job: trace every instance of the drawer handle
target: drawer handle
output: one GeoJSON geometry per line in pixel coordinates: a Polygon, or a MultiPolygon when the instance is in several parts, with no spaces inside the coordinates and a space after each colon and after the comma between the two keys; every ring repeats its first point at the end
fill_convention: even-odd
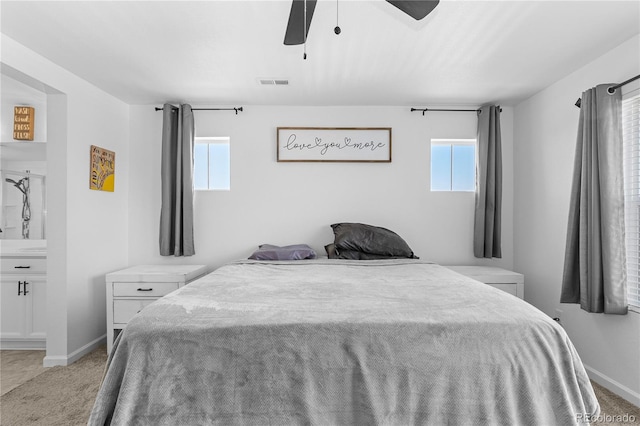
{"type": "Polygon", "coordinates": [[[142,288],[138,288],[137,291],[145,291],[143,292],[149,291],[153,291],[153,288],[148,288],[144,289],[142,288]]]}
{"type": "Polygon", "coordinates": [[[14,269],[29,269],[32,267],[30,266],[14,266],[14,269]]]}

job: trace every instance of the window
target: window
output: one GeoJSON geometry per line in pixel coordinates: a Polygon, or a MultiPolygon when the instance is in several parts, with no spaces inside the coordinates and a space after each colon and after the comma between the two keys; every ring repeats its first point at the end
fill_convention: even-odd
{"type": "Polygon", "coordinates": [[[476,181],[475,159],[476,151],[476,139],[431,139],[431,191],[475,191],[476,181]]]}
{"type": "Polygon", "coordinates": [[[627,280],[628,304],[640,308],[640,95],[637,90],[624,98],[622,103],[623,149],[625,184],[625,226],[627,261],[627,280]]]}
{"type": "Polygon", "coordinates": [[[228,137],[196,137],[194,151],[194,190],[230,190],[230,146],[228,137]]]}

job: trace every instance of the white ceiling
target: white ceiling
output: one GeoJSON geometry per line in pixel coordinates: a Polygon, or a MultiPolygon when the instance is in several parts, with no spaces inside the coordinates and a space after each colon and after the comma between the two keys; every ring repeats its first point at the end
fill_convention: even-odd
{"type": "Polygon", "coordinates": [[[160,104],[166,101],[207,105],[413,105],[478,105],[486,102],[517,103],[582,66],[640,32],[640,1],[470,1],[442,0],[434,12],[421,21],[414,21],[384,0],[339,0],[339,16],[342,33],[337,37],[332,30],[336,24],[336,0],[318,0],[306,47],[308,59],[303,61],[303,47],[282,45],[291,1],[1,1],[1,32],[129,104],[160,104]],[[290,86],[259,86],[258,78],[286,78],[290,86]]]}

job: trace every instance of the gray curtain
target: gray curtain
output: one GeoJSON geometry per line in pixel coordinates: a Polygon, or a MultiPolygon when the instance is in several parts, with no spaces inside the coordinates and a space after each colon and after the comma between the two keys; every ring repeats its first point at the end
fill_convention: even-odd
{"type": "Polygon", "coordinates": [[[591,312],[614,314],[627,314],[624,215],[623,157],[620,89],[611,94],[607,90],[612,84],[603,84],[582,93],[571,197],[561,297],[561,303],[580,303],[582,309],[591,312]]]}
{"type": "Polygon", "coordinates": [[[164,256],[189,256],[195,254],[193,232],[193,177],[194,121],[191,106],[186,104],[176,107],[166,103],[163,107],[163,119],[161,175],[162,199],[159,236],[160,254],[164,256]]]}
{"type": "Polygon", "coordinates": [[[478,148],[477,167],[477,185],[475,199],[474,248],[474,256],[478,258],[501,258],[501,217],[502,195],[502,163],[500,117],[500,106],[488,105],[480,108],[478,118],[477,143],[478,148]]]}

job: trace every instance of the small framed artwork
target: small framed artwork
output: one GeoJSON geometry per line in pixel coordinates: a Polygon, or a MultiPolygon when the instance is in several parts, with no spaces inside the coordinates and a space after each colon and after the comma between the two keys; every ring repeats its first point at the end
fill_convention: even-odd
{"type": "Polygon", "coordinates": [[[115,174],[115,152],[97,146],[91,145],[90,152],[90,189],[95,190],[111,192],[114,192],[115,174]]]}
{"type": "Polygon", "coordinates": [[[335,128],[313,127],[277,127],[277,162],[377,162],[390,163],[392,158],[392,128],[335,128]]]}
{"type": "Polygon", "coordinates": [[[14,106],[14,120],[13,139],[17,140],[30,141],[34,141],[34,129],[35,111],[34,107],[26,106],[14,106]]]}

